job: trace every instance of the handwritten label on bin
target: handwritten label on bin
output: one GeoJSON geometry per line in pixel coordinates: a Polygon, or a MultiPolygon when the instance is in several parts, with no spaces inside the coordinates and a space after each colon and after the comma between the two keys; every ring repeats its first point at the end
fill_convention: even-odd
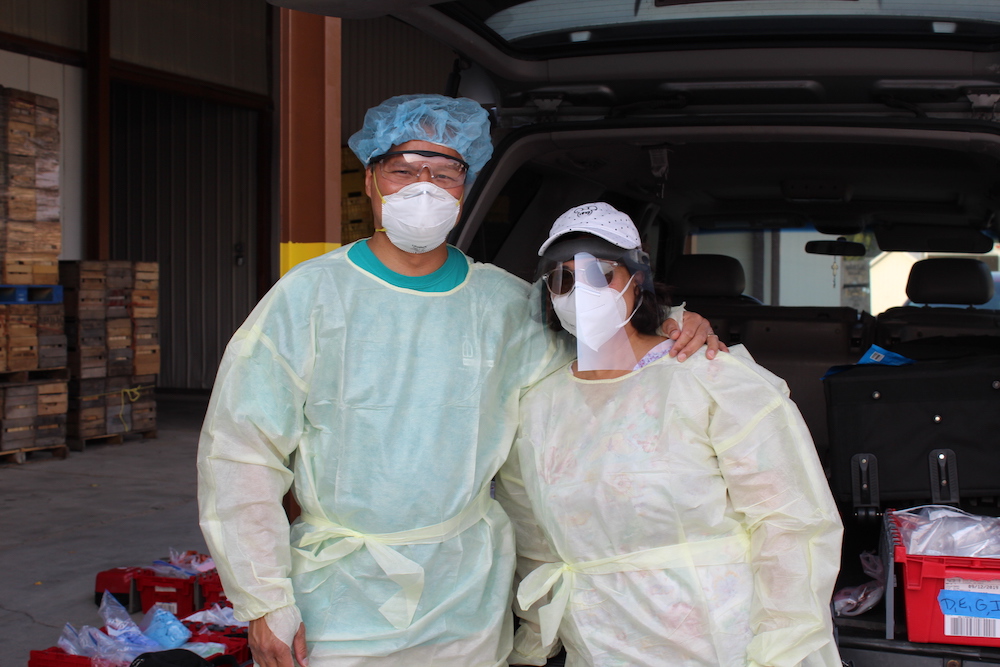
{"type": "Polygon", "coordinates": [[[940,590],[938,596],[938,601],[943,615],[952,615],[985,618],[1000,619],[1000,594],[995,594],[954,590],[940,590]]]}

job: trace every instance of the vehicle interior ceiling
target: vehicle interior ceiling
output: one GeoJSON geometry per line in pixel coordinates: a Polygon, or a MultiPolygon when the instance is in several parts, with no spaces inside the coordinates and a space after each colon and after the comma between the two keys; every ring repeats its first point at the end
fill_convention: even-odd
{"type": "Polygon", "coordinates": [[[469,223],[478,233],[469,250],[480,259],[495,262],[530,281],[535,267],[531,254],[523,252],[522,228],[532,228],[541,243],[553,219],[564,210],[593,196],[618,201],[644,230],[659,234],[659,247],[649,249],[657,258],[657,276],[663,278],[672,257],[684,251],[684,239],[693,232],[814,229],[833,238],[870,232],[879,236],[878,250],[924,252],[985,252],[1000,231],[1000,135],[955,133],[949,138],[938,132],[921,141],[919,133],[887,130],[881,133],[847,128],[742,128],[690,128],[641,137],[634,131],[604,130],[604,138],[589,136],[543,144],[544,150],[514,169],[504,164],[499,169],[531,186],[525,191],[512,186],[503,191],[503,206],[515,205],[516,224],[490,231],[491,219],[487,213],[469,223]]]}

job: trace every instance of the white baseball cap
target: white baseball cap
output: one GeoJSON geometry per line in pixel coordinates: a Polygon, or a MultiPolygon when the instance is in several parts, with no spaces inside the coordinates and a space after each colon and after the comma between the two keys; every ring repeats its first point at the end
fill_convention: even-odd
{"type": "Polygon", "coordinates": [[[549,246],[561,236],[573,232],[582,232],[599,237],[623,249],[630,250],[641,248],[641,241],[637,228],[630,217],[605,202],[596,202],[573,207],[557,218],[550,231],[548,239],[539,248],[538,255],[541,256],[549,246]]]}

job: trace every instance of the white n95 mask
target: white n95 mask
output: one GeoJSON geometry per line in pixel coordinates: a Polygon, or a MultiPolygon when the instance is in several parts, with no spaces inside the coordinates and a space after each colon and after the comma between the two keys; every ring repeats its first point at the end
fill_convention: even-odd
{"type": "Polygon", "coordinates": [[[419,254],[428,252],[443,244],[458,218],[461,202],[444,189],[432,183],[422,181],[409,184],[394,193],[382,196],[382,225],[391,242],[398,248],[406,252],[419,254]]]}
{"type": "Polygon", "coordinates": [[[630,321],[632,315],[627,315],[627,307],[623,294],[630,286],[634,278],[633,274],[621,292],[611,287],[596,287],[577,281],[569,294],[551,296],[552,306],[564,329],[576,337],[578,341],[593,350],[599,349],[630,321]]]}

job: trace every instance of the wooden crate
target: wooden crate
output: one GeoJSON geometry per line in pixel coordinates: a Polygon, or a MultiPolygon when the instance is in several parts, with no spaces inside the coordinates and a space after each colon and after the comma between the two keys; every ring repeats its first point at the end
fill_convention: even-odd
{"type": "Polygon", "coordinates": [[[128,394],[131,401],[131,414],[132,430],[138,432],[147,432],[156,430],[156,411],[155,392],[156,376],[152,375],[132,376],[128,394]]]}
{"type": "Polygon", "coordinates": [[[35,438],[34,417],[15,419],[4,420],[0,421],[0,450],[5,451],[30,447],[34,445],[35,438]]]}
{"type": "Polygon", "coordinates": [[[107,318],[112,319],[129,318],[129,311],[127,305],[129,299],[128,294],[129,290],[120,288],[116,289],[108,288],[105,292],[105,309],[107,318]]]}
{"type": "Polygon", "coordinates": [[[134,289],[145,290],[158,290],[159,286],[159,265],[155,262],[135,262],[134,267],[134,289]]]}
{"type": "Polygon", "coordinates": [[[68,382],[52,382],[37,385],[37,412],[38,416],[65,415],[68,411],[68,382]]]}
{"type": "Polygon", "coordinates": [[[68,382],[69,404],[69,410],[77,410],[90,407],[96,407],[104,405],[103,395],[105,391],[106,381],[104,378],[87,379],[73,378],[68,382]]]}
{"type": "Polygon", "coordinates": [[[21,371],[38,369],[38,336],[24,336],[18,337],[8,336],[6,348],[7,354],[6,366],[8,371],[21,371]]]}
{"type": "Polygon", "coordinates": [[[30,418],[34,418],[38,413],[38,394],[36,384],[14,385],[8,386],[3,389],[4,396],[2,417],[4,421],[30,418]]]}
{"type": "Polygon", "coordinates": [[[105,434],[120,434],[129,432],[133,430],[132,417],[132,404],[126,401],[126,403],[113,406],[107,406],[106,411],[105,430],[105,434]]]}
{"type": "Polygon", "coordinates": [[[6,324],[7,336],[11,338],[32,337],[37,337],[38,333],[38,305],[32,304],[7,304],[6,309],[6,324]]]}
{"type": "Polygon", "coordinates": [[[59,282],[65,287],[70,287],[80,290],[98,290],[102,291],[106,289],[105,263],[96,261],[60,261],[59,266],[59,282]]]}
{"type": "Polygon", "coordinates": [[[152,346],[138,346],[134,347],[134,370],[133,375],[141,376],[144,375],[158,375],[160,371],[160,345],[154,345],[152,346]]]}
{"type": "Polygon", "coordinates": [[[128,306],[129,310],[129,315],[134,319],[152,319],[158,317],[158,290],[140,290],[136,289],[129,292],[128,306]]]}
{"type": "Polygon", "coordinates": [[[63,413],[43,416],[39,415],[35,421],[35,447],[44,447],[62,445],[66,444],[68,415],[64,412],[63,413]]]}
{"type": "Polygon", "coordinates": [[[57,253],[39,253],[35,252],[23,253],[7,252],[0,255],[2,267],[0,274],[0,283],[10,285],[54,285],[58,283],[57,253]]]}
{"type": "Polygon", "coordinates": [[[129,290],[134,288],[133,263],[129,261],[105,261],[106,279],[106,288],[110,290],[129,290]]]}
{"type": "Polygon", "coordinates": [[[63,303],[57,303],[55,304],[41,304],[37,305],[38,313],[37,327],[39,336],[65,335],[65,312],[63,303]]]}
{"type": "Polygon", "coordinates": [[[98,320],[106,319],[106,290],[84,289],[64,286],[64,298],[65,314],[67,318],[98,320]]]}
{"type": "Polygon", "coordinates": [[[133,374],[133,368],[134,350],[131,348],[108,348],[107,353],[107,364],[108,368],[107,373],[108,376],[122,376],[131,377],[133,374]]]}
{"type": "Polygon", "coordinates": [[[45,285],[51,285],[58,284],[58,254],[42,255],[36,253],[36,259],[32,261],[31,267],[32,273],[32,284],[45,285]]]}
{"type": "Polygon", "coordinates": [[[130,348],[132,344],[133,328],[132,319],[126,318],[107,319],[106,324],[106,345],[109,349],[118,348],[130,348]]]}
{"type": "Polygon", "coordinates": [[[11,285],[52,285],[58,283],[58,256],[61,250],[61,239],[59,177],[60,138],[58,126],[58,103],[55,99],[4,87],[0,92],[0,122],[2,126],[2,152],[0,156],[0,170],[4,177],[0,182],[0,199],[2,203],[2,216],[6,223],[0,230],[0,283],[11,285]]]}
{"type": "Polygon", "coordinates": [[[3,284],[14,285],[27,285],[34,284],[34,277],[32,269],[33,257],[29,254],[24,254],[12,253],[6,252],[3,257],[1,278],[3,284]]]}
{"type": "Polygon", "coordinates": [[[71,350],[89,347],[106,348],[107,334],[106,321],[102,319],[97,320],[89,319],[81,320],[66,320],[67,347],[71,350]]]}
{"type": "Polygon", "coordinates": [[[363,238],[370,237],[374,230],[374,219],[369,198],[363,194],[359,196],[342,198],[341,225],[341,243],[345,244],[363,238]]]}
{"type": "Polygon", "coordinates": [[[70,349],[68,353],[68,365],[73,376],[84,379],[107,377],[107,349],[103,347],[82,347],[75,349],[70,349]]]}
{"type": "Polygon", "coordinates": [[[133,333],[133,347],[146,347],[159,345],[159,328],[157,319],[132,319],[133,333]]]}
{"type": "Polygon", "coordinates": [[[90,438],[105,435],[106,421],[106,410],[104,405],[94,407],[83,408],[76,410],[70,410],[67,416],[67,438],[90,438]]]}
{"type": "Polygon", "coordinates": [[[57,335],[38,336],[38,368],[59,368],[66,367],[68,363],[67,337],[63,334],[57,335]]]}

